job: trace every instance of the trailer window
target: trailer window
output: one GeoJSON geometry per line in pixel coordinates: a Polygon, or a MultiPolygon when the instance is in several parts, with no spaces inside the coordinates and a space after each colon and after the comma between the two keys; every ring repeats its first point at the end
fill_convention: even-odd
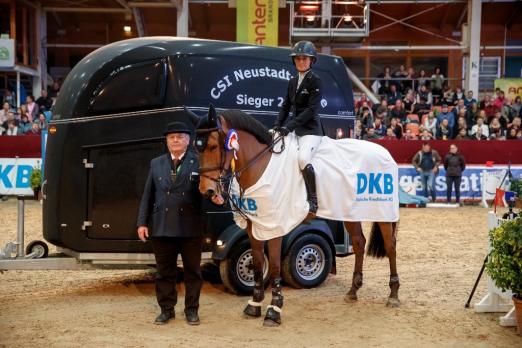
{"type": "Polygon", "coordinates": [[[165,59],[160,61],[147,62],[121,67],[111,73],[109,77],[104,81],[100,85],[95,92],[93,98],[90,103],[90,115],[96,115],[119,112],[144,110],[156,107],[162,106],[164,102],[166,87],[167,68],[165,59]]]}

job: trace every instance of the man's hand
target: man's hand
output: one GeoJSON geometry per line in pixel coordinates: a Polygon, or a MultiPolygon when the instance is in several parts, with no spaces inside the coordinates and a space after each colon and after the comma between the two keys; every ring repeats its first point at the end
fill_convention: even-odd
{"type": "Polygon", "coordinates": [[[148,227],[144,226],[140,226],[139,228],[138,226],[138,235],[140,240],[144,242],[146,242],[146,238],[150,237],[149,236],[148,227]]]}
{"type": "Polygon", "coordinates": [[[434,167],[432,170],[433,173],[436,173],[438,169],[438,167],[434,167]]]}
{"type": "Polygon", "coordinates": [[[287,136],[290,132],[290,130],[286,127],[282,127],[278,130],[280,135],[284,137],[285,136],[287,136]]]}

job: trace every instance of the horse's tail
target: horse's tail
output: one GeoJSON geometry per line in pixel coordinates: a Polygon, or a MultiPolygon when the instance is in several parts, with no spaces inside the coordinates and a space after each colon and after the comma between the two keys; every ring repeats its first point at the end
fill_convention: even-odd
{"type": "MultiPolygon", "coordinates": [[[[377,258],[383,258],[387,255],[386,250],[384,245],[384,241],[379,223],[374,222],[372,225],[370,240],[367,252],[367,255],[377,258]]],[[[396,234],[396,230],[398,226],[398,222],[392,222],[392,233],[396,234]]]]}

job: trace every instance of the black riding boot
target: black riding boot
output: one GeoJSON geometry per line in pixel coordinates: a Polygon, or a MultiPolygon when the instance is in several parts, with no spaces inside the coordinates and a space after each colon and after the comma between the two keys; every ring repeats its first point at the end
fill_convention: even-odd
{"type": "Polygon", "coordinates": [[[316,188],[316,178],[314,169],[312,164],[308,164],[302,171],[302,173],[305,183],[307,194],[307,200],[309,203],[309,212],[312,214],[316,214],[318,207],[316,188]]]}
{"type": "Polygon", "coordinates": [[[264,299],[264,290],[263,275],[262,271],[254,271],[254,285],[253,296],[252,300],[248,301],[248,303],[244,310],[244,314],[249,317],[253,317],[255,318],[261,316],[261,306],[264,299]]]}
{"type": "Polygon", "coordinates": [[[283,304],[283,298],[281,284],[281,278],[279,277],[271,280],[272,288],[272,299],[271,303],[267,308],[267,310],[264,321],[264,326],[279,326],[281,323],[281,316],[283,304]]]}

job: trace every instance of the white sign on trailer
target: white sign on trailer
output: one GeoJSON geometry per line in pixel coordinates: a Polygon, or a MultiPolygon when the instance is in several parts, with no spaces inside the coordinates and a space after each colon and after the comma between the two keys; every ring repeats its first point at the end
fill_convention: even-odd
{"type": "Polygon", "coordinates": [[[0,158],[0,195],[24,195],[33,196],[33,191],[30,182],[31,175],[34,168],[41,168],[41,158],[0,158]]]}

